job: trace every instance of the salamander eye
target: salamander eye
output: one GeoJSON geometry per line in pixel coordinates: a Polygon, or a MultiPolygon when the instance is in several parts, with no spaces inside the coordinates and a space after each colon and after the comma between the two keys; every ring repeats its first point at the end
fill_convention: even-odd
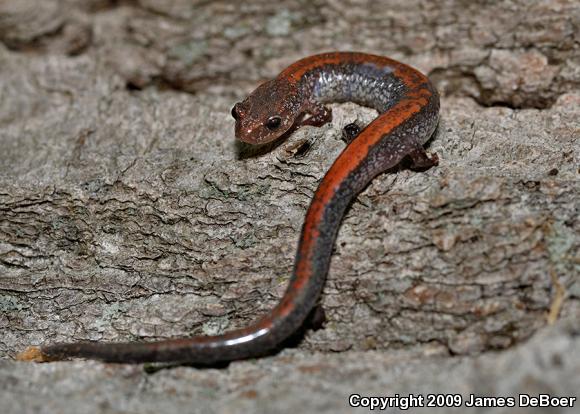
{"type": "Polygon", "coordinates": [[[238,120],[240,116],[239,115],[238,107],[239,103],[237,103],[232,107],[231,112],[232,117],[236,120],[238,120]]]}
{"type": "Polygon", "coordinates": [[[265,125],[268,129],[273,130],[277,129],[281,124],[281,117],[279,116],[272,116],[266,121],[265,125]]]}

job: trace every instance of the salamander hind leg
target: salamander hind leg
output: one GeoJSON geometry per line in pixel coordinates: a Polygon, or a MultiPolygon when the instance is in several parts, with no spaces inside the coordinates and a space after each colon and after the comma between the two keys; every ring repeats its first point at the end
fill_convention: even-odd
{"type": "Polygon", "coordinates": [[[407,156],[411,162],[409,168],[416,171],[423,171],[427,170],[432,167],[438,165],[439,161],[438,155],[435,153],[429,155],[422,146],[418,144],[412,151],[407,154],[407,156]]]}
{"type": "Polygon", "coordinates": [[[311,311],[307,317],[304,323],[305,327],[311,329],[315,331],[323,328],[324,325],[327,320],[325,311],[321,304],[317,304],[311,311]]]}

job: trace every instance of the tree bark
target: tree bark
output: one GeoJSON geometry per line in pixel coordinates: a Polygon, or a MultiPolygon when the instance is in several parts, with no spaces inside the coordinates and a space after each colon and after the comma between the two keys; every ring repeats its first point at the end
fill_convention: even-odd
{"type": "MultiPolygon", "coordinates": [[[[572,370],[578,369],[579,269],[580,6],[574,1],[342,1],[218,1],[6,0],[0,2],[0,321],[3,333],[0,342],[0,385],[14,410],[30,412],[43,403],[45,412],[66,412],[67,387],[79,380],[91,389],[73,398],[80,405],[96,395],[102,413],[136,395],[128,386],[147,380],[157,388],[171,373],[149,378],[137,368],[82,362],[27,366],[10,360],[27,345],[80,340],[147,340],[217,333],[246,325],[273,307],[282,295],[289,277],[304,213],[319,180],[342,149],[341,128],[355,119],[368,124],[377,114],[353,104],[333,105],[334,121],[321,128],[302,128],[279,147],[257,150],[234,141],[230,108],[256,86],[302,56],[329,50],[358,50],[387,55],[406,62],[429,74],[442,94],[442,121],[427,150],[438,153],[441,165],[423,173],[403,170],[376,178],[351,207],[341,228],[322,300],[327,319],[324,329],[308,333],[297,348],[268,359],[233,364],[217,376],[181,368],[174,375],[188,380],[171,382],[179,395],[197,398],[206,391],[236,390],[219,398],[225,411],[234,398],[253,412],[295,411],[307,395],[346,411],[349,396],[300,391],[297,386],[307,381],[329,388],[342,382],[332,374],[344,364],[354,376],[357,360],[366,372],[383,366],[382,384],[389,387],[398,367],[406,366],[401,392],[505,393],[492,385],[502,378],[512,392],[551,390],[564,395],[580,388],[572,370]],[[557,355],[565,362],[550,364],[545,373],[507,368],[536,356],[557,355]],[[285,374],[290,393],[275,406],[259,404],[277,397],[268,376],[277,369],[285,374]],[[54,383],[56,375],[69,378],[55,384],[56,393],[29,399],[12,397],[54,383]],[[265,390],[243,385],[242,370],[265,390]],[[523,372],[542,382],[526,388],[523,372]],[[471,386],[460,389],[464,378],[472,378],[471,386]]],[[[375,378],[366,374],[352,386],[385,394],[387,388],[367,387],[375,378]]],[[[148,413],[140,401],[125,406],[148,413]]],[[[177,412],[183,400],[168,403],[177,412]]]]}

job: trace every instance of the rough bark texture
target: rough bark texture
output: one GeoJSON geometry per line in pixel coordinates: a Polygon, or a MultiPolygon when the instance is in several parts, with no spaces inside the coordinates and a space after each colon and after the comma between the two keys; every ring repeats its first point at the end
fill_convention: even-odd
{"type": "Polygon", "coordinates": [[[78,412],[88,404],[95,412],[255,412],[346,411],[349,393],[384,395],[438,392],[508,396],[523,392],[574,395],[580,387],[579,177],[580,145],[580,7],[576,0],[512,1],[226,1],[0,0],[0,356],[0,404],[2,412],[78,412]],[[308,333],[298,347],[267,359],[235,363],[222,370],[171,369],[148,375],[139,367],[83,362],[38,365],[12,362],[12,357],[27,345],[69,340],[142,340],[215,333],[245,325],[275,305],[285,289],[303,216],[318,181],[342,149],[341,128],[356,119],[369,123],[376,113],[353,104],[335,105],[332,125],[299,130],[286,143],[266,153],[234,142],[230,107],[254,87],[300,57],[327,50],[360,50],[398,58],[428,73],[442,93],[442,122],[428,150],[439,153],[440,166],[422,174],[405,170],[377,178],[351,208],[341,229],[322,301],[328,320],[323,330],[308,333]]]}

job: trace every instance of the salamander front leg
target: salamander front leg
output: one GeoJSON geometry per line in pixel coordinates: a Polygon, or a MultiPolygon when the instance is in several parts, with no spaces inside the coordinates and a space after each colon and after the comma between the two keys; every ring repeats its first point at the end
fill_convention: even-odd
{"type": "Polygon", "coordinates": [[[355,122],[351,122],[353,123],[348,124],[343,128],[342,133],[342,140],[348,144],[350,143],[360,134],[361,130],[360,126],[355,122]]]}
{"type": "Polygon", "coordinates": [[[320,104],[312,104],[306,108],[305,112],[311,115],[310,116],[301,121],[301,126],[312,126],[319,127],[323,125],[332,121],[332,112],[331,108],[325,106],[320,104]]]}

